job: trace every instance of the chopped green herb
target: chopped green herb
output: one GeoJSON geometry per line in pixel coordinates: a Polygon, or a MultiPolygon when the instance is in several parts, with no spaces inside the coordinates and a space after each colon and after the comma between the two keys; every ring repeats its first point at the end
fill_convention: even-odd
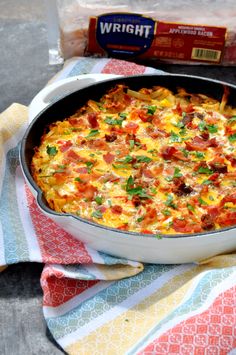
{"type": "Polygon", "coordinates": [[[173,203],[173,195],[169,194],[167,195],[167,199],[165,203],[166,206],[171,207],[174,209],[176,209],[177,205],[176,207],[176,204],[173,203]]]}
{"type": "Polygon", "coordinates": [[[126,169],[130,167],[126,164],[112,164],[113,168],[116,169],[126,169]]]}
{"type": "Polygon", "coordinates": [[[213,171],[207,167],[201,167],[203,166],[199,167],[198,172],[200,174],[208,174],[208,175],[213,173],[213,171]]]}
{"type": "Polygon", "coordinates": [[[174,171],[174,173],[173,177],[176,178],[184,176],[183,175],[181,172],[181,171],[177,166],[174,171]]]}
{"type": "Polygon", "coordinates": [[[152,161],[153,160],[149,157],[148,156],[144,156],[140,155],[141,156],[136,156],[137,161],[143,163],[144,162],[148,163],[152,161]]]}
{"type": "Polygon", "coordinates": [[[189,153],[190,152],[183,148],[178,149],[183,153],[185,157],[188,157],[189,153]]]}
{"type": "Polygon", "coordinates": [[[129,140],[130,151],[131,150],[133,149],[135,145],[135,141],[133,140],[129,140]]]}
{"type": "Polygon", "coordinates": [[[128,114],[123,112],[124,113],[119,113],[119,117],[123,119],[123,120],[126,119],[128,114]]]}
{"type": "Polygon", "coordinates": [[[201,132],[205,130],[206,128],[206,123],[203,121],[201,121],[198,126],[198,127],[201,132]]]}
{"type": "Polygon", "coordinates": [[[91,170],[94,165],[94,164],[95,163],[91,162],[87,161],[89,162],[85,162],[85,166],[86,165],[88,169],[88,173],[91,173],[91,170]]]}
{"type": "Polygon", "coordinates": [[[95,129],[91,129],[89,133],[85,138],[88,138],[93,137],[99,134],[99,130],[95,129]]]}
{"type": "Polygon", "coordinates": [[[213,184],[212,183],[212,181],[207,179],[208,180],[204,180],[202,183],[202,184],[207,185],[213,184]]]}
{"type": "Polygon", "coordinates": [[[209,197],[209,200],[214,201],[214,198],[211,194],[209,197]]]}
{"type": "Polygon", "coordinates": [[[47,154],[50,156],[55,156],[56,155],[58,151],[56,147],[54,146],[47,146],[46,150],[47,148],[47,154]]]}
{"type": "Polygon", "coordinates": [[[149,105],[144,107],[147,109],[147,113],[150,115],[153,115],[155,112],[157,108],[157,106],[153,105],[149,105]]]}
{"type": "Polygon", "coordinates": [[[231,123],[229,124],[234,123],[236,122],[236,116],[232,116],[228,121],[228,123],[231,123]]]}
{"type": "Polygon", "coordinates": [[[188,203],[187,206],[188,210],[194,212],[195,209],[193,205],[192,207],[192,205],[188,203]]]}
{"type": "Polygon", "coordinates": [[[228,139],[231,143],[236,141],[236,133],[233,134],[228,137],[228,139]]]}
{"type": "Polygon", "coordinates": [[[218,126],[213,124],[212,125],[208,125],[206,126],[209,132],[212,133],[216,133],[218,130],[218,126]]]}
{"type": "Polygon", "coordinates": [[[97,210],[95,211],[90,215],[93,217],[98,218],[96,219],[101,219],[102,218],[102,214],[101,211],[97,210]]]}
{"type": "Polygon", "coordinates": [[[137,220],[137,222],[139,222],[143,221],[144,217],[142,216],[143,217],[139,217],[137,220]]]}
{"type": "Polygon", "coordinates": [[[172,215],[171,214],[171,212],[167,209],[161,211],[163,215],[168,216],[172,215]]]}
{"type": "Polygon", "coordinates": [[[170,140],[170,142],[180,142],[178,143],[182,142],[182,138],[177,134],[175,132],[171,131],[170,140]]]}
{"type": "Polygon", "coordinates": [[[76,177],[74,180],[74,181],[82,183],[83,181],[80,177],[76,177]]]}
{"type": "Polygon", "coordinates": [[[103,201],[103,198],[101,196],[97,196],[96,195],[95,200],[98,205],[101,205],[103,201]]]}
{"type": "Polygon", "coordinates": [[[151,187],[150,190],[153,194],[156,194],[157,193],[157,189],[153,187],[151,187]]]}
{"type": "Polygon", "coordinates": [[[118,159],[117,161],[122,163],[127,164],[131,162],[132,162],[133,158],[132,156],[128,155],[126,157],[122,159],[118,159]]]}
{"type": "Polygon", "coordinates": [[[183,120],[179,121],[175,124],[173,124],[175,127],[180,128],[184,128],[185,126],[183,122],[181,121],[183,120]]]}
{"type": "Polygon", "coordinates": [[[163,238],[162,235],[158,234],[154,235],[154,237],[158,239],[162,239],[163,238]]]}
{"type": "Polygon", "coordinates": [[[156,149],[152,149],[147,151],[149,152],[147,153],[151,153],[153,157],[154,156],[158,156],[158,150],[156,149]]]}
{"type": "Polygon", "coordinates": [[[107,116],[107,118],[103,121],[109,125],[117,125],[121,126],[124,119],[116,119],[112,117],[107,116]]]}
{"type": "Polygon", "coordinates": [[[198,159],[201,159],[205,158],[205,154],[201,152],[193,152],[198,159]]]}
{"type": "Polygon", "coordinates": [[[201,205],[207,205],[209,204],[205,201],[200,197],[199,196],[198,200],[201,205]]]}

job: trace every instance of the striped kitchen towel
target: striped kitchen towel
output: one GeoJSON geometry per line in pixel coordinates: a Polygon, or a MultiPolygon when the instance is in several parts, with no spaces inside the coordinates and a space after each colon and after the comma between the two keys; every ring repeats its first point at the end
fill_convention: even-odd
{"type": "MultiPolygon", "coordinates": [[[[40,280],[43,290],[43,312],[48,326],[55,339],[68,354],[219,354],[234,354],[236,350],[236,254],[217,256],[200,265],[191,264],[181,265],[143,265],[137,262],[114,257],[92,250],[66,233],[40,212],[34,199],[26,185],[19,166],[19,143],[27,126],[27,108],[18,104],[14,104],[0,116],[0,194],[0,267],[23,261],[34,261],[46,263],[40,280]]],[[[113,59],[73,58],[65,66],[52,80],[57,80],[76,75],[90,73],[110,73],[126,75],[158,72],[157,70],[132,63],[113,59]]]]}

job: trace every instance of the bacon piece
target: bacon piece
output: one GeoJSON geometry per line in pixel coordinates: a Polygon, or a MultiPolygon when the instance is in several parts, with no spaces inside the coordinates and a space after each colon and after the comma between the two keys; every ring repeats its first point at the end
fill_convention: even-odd
{"type": "Polygon", "coordinates": [[[144,227],[149,225],[150,224],[154,223],[157,219],[157,212],[155,208],[151,207],[148,206],[146,210],[146,213],[142,222],[142,226],[144,227]]]}
{"type": "Polygon", "coordinates": [[[208,214],[204,214],[201,216],[202,228],[202,229],[206,230],[210,230],[214,229],[215,225],[214,223],[214,219],[212,215],[208,214]]]}
{"type": "Polygon", "coordinates": [[[98,191],[96,187],[88,183],[82,183],[78,182],[77,184],[76,182],[78,192],[77,194],[79,198],[84,198],[88,200],[88,201],[92,201],[95,195],[98,191]]]}
{"type": "Polygon", "coordinates": [[[108,152],[107,154],[103,155],[103,158],[106,163],[110,164],[114,161],[115,157],[116,156],[108,152]]]}
{"type": "Polygon", "coordinates": [[[201,231],[202,230],[201,226],[197,225],[198,224],[194,224],[188,223],[190,222],[185,219],[183,220],[181,219],[175,218],[173,221],[173,226],[172,224],[173,229],[177,232],[184,233],[197,233],[201,231]]]}
{"type": "Polygon", "coordinates": [[[106,140],[100,139],[96,139],[92,140],[88,140],[88,142],[87,142],[89,147],[92,148],[97,148],[103,150],[108,150],[109,148],[108,144],[104,141],[106,140]]]}
{"type": "Polygon", "coordinates": [[[172,146],[163,146],[161,150],[161,156],[166,160],[176,159],[178,160],[185,161],[189,161],[188,157],[185,156],[183,152],[172,146]]]}
{"type": "Polygon", "coordinates": [[[91,128],[98,128],[99,126],[98,119],[97,121],[98,115],[98,113],[96,112],[91,112],[89,113],[88,114],[87,119],[91,128]]]}
{"type": "Polygon", "coordinates": [[[59,144],[59,148],[61,152],[64,152],[68,150],[73,144],[70,140],[66,141],[61,140],[57,142],[59,144]]]}
{"type": "Polygon", "coordinates": [[[236,157],[234,157],[230,155],[226,155],[226,159],[229,161],[230,161],[232,167],[236,167],[236,157]]]}
{"type": "Polygon", "coordinates": [[[233,193],[228,195],[227,195],[221,200],[220,204],[222,207],[225,203],[229,202],[233,202],[231,203],[236,204],[236,192],[233,193]]]}
{"type": "Polygon", "coordinates": [[[74,163],[82,162],[86,162],[87,160],[86,158],[82,157],[73,150],[71,149],[69,150],[68,150],[65,156],[66,160],[69,160],[71,162],[76,162],[74,163]]]}
{"type": "Polygon", "coordinates": [[[187,150],[192,151],[204,151],[209,147],[217,147],[218,145],[218,143],[215,138],[205,141],[202,137],[196,136],[191,141],[187,141],[185,142],[186,148],[187,150]]]}
{"type": "Polygon", "coordinates": [[[118,205],[115,205],[111,207],[111,209],[112,213],[120,215],[121,214],[123,209],[122,208],[122,207],[118,205]]]}
{"type": "Polygon", "coordinates": [[[183,111],[179,102],[178,102],[176,106],[172,111],[177,114],[181,116],[182,116],[183,111]]]}
{"type": "Polygon", "coordinates": [[[137,130],[138,130],[139,126],[137,123],[130,121],[132,122],[127,123],[123,128],[124,131],[131,134],[136,134],[137,130]]]}
{"type": "Polygon", "coordinates": [[[137,206],[141,205],[142,202],[139,196],[138,195],[134,195],[132,198],[132,202],[135,207],[139,207],[137,206]]]}
{"type": "Polygon", "coordinates": [[[236,211],[231,211],[229,210],[224,213],[220,214],[216,219],[216,223],[218,223],[221,227],[225,227],[232,226],[236,224],[236,211]]]}
{"type": "Polygon", "coordinates": [[[109,93],[104,96],[104,103],[103,105],[109,112],[114,113],[120,112],[124,110],[130,103],[131,102],[131,98],[124,92],[125,87],[122,85],[117,85],[117,86],[109,91],[109,93]]]}
{"type": "Polygon", "coordinates": [[[166,137],[170,136],[170,134],[164,130],[158,128],[148,127],[146,129],[147,134],[154,139],[159,138],[157,137],[163,138],[161,137],[166,137]]]}
{"type": "Polygon", "coordinates": [[[211,169],[215,172],[221,173],[223,174],[227,173],[228,169],[227,170],[227,165],[225,164],[220,163],[216,161],[214,162],[210,162],[208,163],[211,169]]]}
{"type": "Polygon", "coordinates": [[[174,182],[174,186],[175,184],[173,191],[177,196],[182,196],[190,194],[190,193],[194,191],[193,190],[191,187],[186,185],[185,182],[180,179],[176,179],[175,177],[174,182]]]}
{"type": "Polygon", "coordinates": [[[99,178],[99,181],[104,182],[104,183],[109,181],[111,182],[115,182],[120,180],[120,177],[116,176],[111,173],[108,173],[104,175],[99,178]]]}
{"type": "Polygon", "coordinates": [[[88,172],[88,171],[87,167],[81,167],[77,169],[76,168],[76,172],[80,173],[81,174],[87,174],[88,172]]]}
{"type": "Polygon", "coordinates": [[[105,134],[105,138],[106,142],[112,142],[116,140],[117,139],[117,135],[115,133],[111,133],[111,135],[105,134]]]}

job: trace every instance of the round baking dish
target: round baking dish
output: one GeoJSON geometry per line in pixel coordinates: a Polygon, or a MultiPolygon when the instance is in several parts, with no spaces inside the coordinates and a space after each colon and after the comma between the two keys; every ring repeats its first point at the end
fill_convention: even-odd
{"type": "Polygon", "coordinates": [[[31,176],[30,165],[35,148],[38,144],[46,126],[55,120],[62,120],[72,114],[90,99],[97,100],[111,88],[118,83],[124,84],[135,90],[144,87],[150,87],[156,85],[163,86],[175,91],[177,87],[183,87],[188,91],[208,95],[220,101],[226,86],[229,90],[228,104],[236,107],[236,86],[231,84],[201,77],[174,74],[156,75],[143,75],[115,78],[92,84],[68,94],[54,102],[38,114],[30,124],[21,142],[20,157],[21,167],[27,183],[36,200],[39,207],[42,212],[74,237],[82,241],[92,248],[113,255],[138,261],[150,263],[182,263],[197,262],[219,254],[230,252],[236,249],[236,226],[198,234],[185,234],[163,235],[160,239],[153,235],[140,234],[107,227],[73,215],[58,213],[49,208],[41,191],[31,176]]]}

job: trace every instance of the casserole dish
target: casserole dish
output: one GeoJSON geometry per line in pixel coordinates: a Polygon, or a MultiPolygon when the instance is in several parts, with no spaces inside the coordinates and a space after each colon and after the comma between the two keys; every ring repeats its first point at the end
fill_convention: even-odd
{"type": "Polygon", "coordinates": [[[111,88],[118,84],[124,84],[133,90],[137,90],[143,87],[162,86],[174,91],[180,86],[190,92],[205,94],[221,101],[226,86],[229,90],[228,104],[236,107],[236,86],[199,77],[173,74],[147,75],[117,78],[93,84],[66,95],[53,103],[36,116],[29,126],[23,138],[20,151],[20,161],[24,175],[29,186],[37,201],[38,205],[42,212],[74,237],[79,239],[94,249],[133,260],[152,263],[183,263],[199,261],[221,253],[229,252],[236,248],[235,226],[203,233],[187,234],[163,235],[160,239],[153,235],[148,235],[119,230],[101,225],[70,214],[56,212],[49,208],[41,191],[33,179],[30,171],[30,167],[35,145],[37,147],[44,132],[45,127],[55,121],[61,120],[73,114],[78,108],[83,106],[90,99],[97,100],[111,88]]]}

